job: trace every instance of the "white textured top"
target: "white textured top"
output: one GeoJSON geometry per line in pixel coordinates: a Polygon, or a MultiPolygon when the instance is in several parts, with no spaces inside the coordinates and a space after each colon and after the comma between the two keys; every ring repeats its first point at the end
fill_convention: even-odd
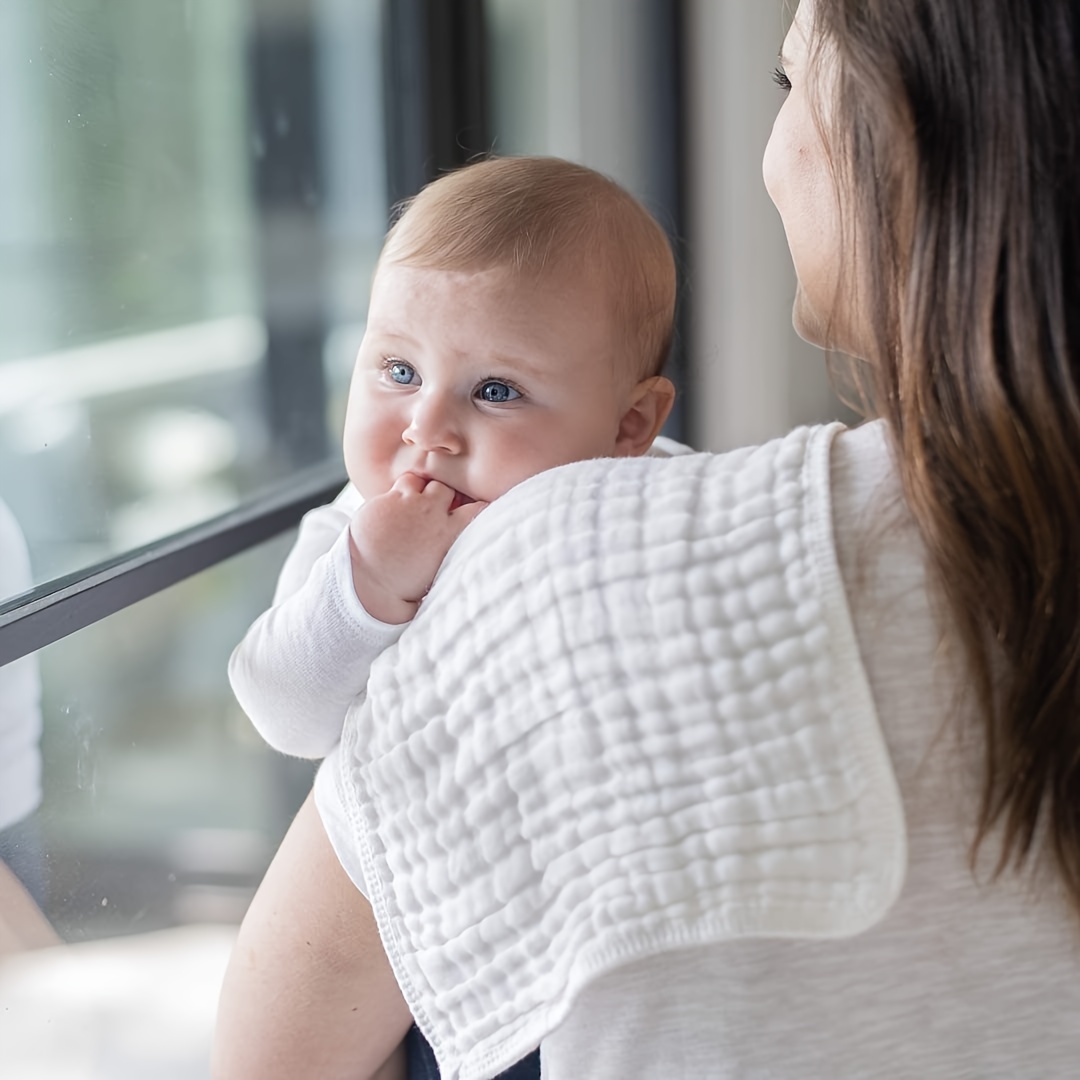
{"type": "Polygon", "coordinates": [[[566,1022],[542,1043],[543,1072],[546,1078],[588,1077],[592,1080],[651,1078],[882,1080],[1073,1080],[1080,1072],[1080,930],[1050,872],[1033,882],[1009,876],[990,884],[995,848],[991,837],[975,876],[967,863],[981,780],[980,723],[941,621],[927,595],[923,546],[903,502],[881,423],[846,432],[834,441],[831,477],[834,536],[861,656],[904,803],[909,864],[901,895],[883,920],[863,934],[833,941],[745,940],[652,958],[626,967],[585,989],[566,1022]]]}
{"type": "MultiPolygon", "coordinates": [[[[40,803],[42,797],[40,740],[42,729],[40,698],[41,690],[37,656],[30,654],[0,667],[0,830],[27,817],[40,803]]],[[[6,504],[0,500],[0,601],[31,588],[33,583],[29,556],[22,532],[6,504]]]]}

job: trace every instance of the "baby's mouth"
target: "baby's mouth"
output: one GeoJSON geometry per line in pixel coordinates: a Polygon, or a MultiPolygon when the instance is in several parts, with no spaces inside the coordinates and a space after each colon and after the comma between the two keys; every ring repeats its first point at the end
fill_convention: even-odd
{"type": "MultiPolygon", "coordinates": [[[[477,501],[476,499],[456,489],[452,489],[454,493],[451,503],[449,507],[449,513],[463,506],[468,505],[477,501]]],[[[435,478],[422,473],[416,472],[415,475],[423,481],[425,488],[428,483],[434,482],[435,478]]],[[[443,481],[438,481],[448,487],[451,486],[443,481]]]]}
{"type": "Polygon", "coordinates": [[[470,504],[476,501],[476,500],[461,492],[455,489],[455,493],[449,509],[452,512],[462,506],[470,504]]]}

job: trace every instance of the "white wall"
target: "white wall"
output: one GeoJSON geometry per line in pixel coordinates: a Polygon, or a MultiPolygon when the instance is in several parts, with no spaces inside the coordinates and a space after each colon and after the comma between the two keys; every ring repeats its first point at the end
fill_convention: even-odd
{"type": "Polygon", "coordinates": [[[546,153],[580,162],[614,178],[656,210],[660,183],[647,121],[652,107],[649,57],[652,9],[650,0],[487,0],[486,7],[491,37],[493,123],[497,136],[494,149],[501,154],[546,153]]]}
{"type": "Polygon", "coordinates": [[[799,340],[791,328],[790,314],[795,282],[781,222],[762,184],[760,160],[782,97],[770,78],[784,34],[784,0],[688,0],[686,34],[688,130],[688,219],[690,275],[690,354],[694,372],[690,412],[695,441],[702,449],[719,450],[761,441],[784,432],[797,424],[832,418],[843,413],[828,387],[823,354],[799,340]]]}

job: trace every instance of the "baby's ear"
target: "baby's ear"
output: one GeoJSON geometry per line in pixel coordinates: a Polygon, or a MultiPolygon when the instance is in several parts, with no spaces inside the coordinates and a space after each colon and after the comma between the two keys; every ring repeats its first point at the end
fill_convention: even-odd
{"type": "Polygon", "coordinates": [[[639,456],[647,452],[666,421],[675,400],[675,387],[667,377],[656,376],[641,381],[632,391],[629,405],[621,418],[617,435],[614,456],[639,456]]]}

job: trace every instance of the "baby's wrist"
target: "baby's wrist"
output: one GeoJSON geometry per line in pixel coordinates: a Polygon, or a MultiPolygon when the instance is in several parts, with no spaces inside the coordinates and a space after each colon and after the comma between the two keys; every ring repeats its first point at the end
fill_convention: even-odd
{"type": "Polygon", "coordinates": [[[398,625],[411,621],[419,606],[417,602],[407,601],[387,596],[373,599],[365,596],[357,588],[357,596],[368,615],[379,622],[391,625],[398,625]]]}
{"type": "Polygon", "coordinates": [[[359,602],[369,616],[378,621],[391,625],[396,625],[410,621],[418,610],[419,603],[402,598],[379,583],[365,566],[357,551],[354,543],[350,543],[350,557],[353,588],[359,602]]]}

